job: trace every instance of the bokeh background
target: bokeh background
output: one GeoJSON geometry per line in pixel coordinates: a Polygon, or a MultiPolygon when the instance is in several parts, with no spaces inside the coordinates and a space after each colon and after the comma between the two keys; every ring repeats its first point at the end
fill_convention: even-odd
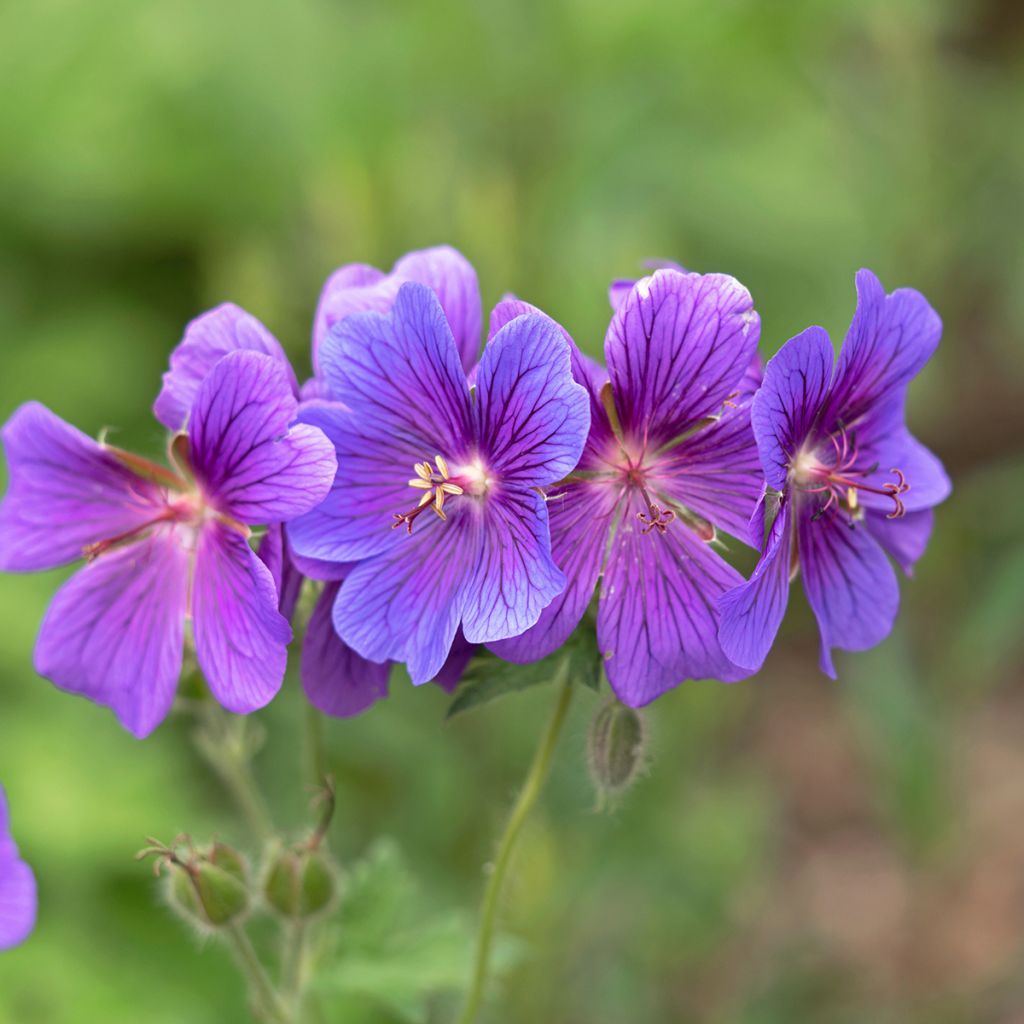
{"type": "MultiPolygon", "coordinates": [[[[343,261],[389,264],[405,250],[447,240],[464,251],[479,269],[486,304],[512,289],[551,312],[595,355],[609,317],[604,287],[652,255],[735,275],[750,287],[762,315],[764,356],[811,322],[842,336],[854,308],[853,271],[869,265],[887,285],[922,288],[944,317],[945,340],[909,396],[912,429],[944,459],[955,484],[891,638],[871,654],[838,656],[839,683],[818,674],[816,631],[800,596],[763,673],[745,684],[688,683],[649,708],[650,768],[615,814],[596,814],[583,756],[586,727],[601,698],[579,694],[550,787],[523,843],[505,917],[515,944],[489,1020],[562,1024],[1024,1022],[1024,256],[1024,8],[1011,0],[792,0],[788,3],[615,0],[209,3],[202,0],[7,0],[0,16],[0,416],[35,397],[90,433],[112,426],[119,444],[157,454],[163,441],[149,411],[167,355],[190,316],[228,298],[258,314],[306,368],[311,316],[322,279],[343,261]]],[[[145,834],[246,837],[225,795],[190,748],[188,718],[176,718],[140,745],[103,710],[58,693],[31,672],[33,634],[59,576],[0,579],[0,777],[9,793],[17,839],[40,876],[41,922],[29,944],[0,958],[0,1020],[17,1024],[196,1024],[244,1020],[243,995],[221,949],[193,940],[161,906],[148,869],[131,861],[145,834]]],[[[446,696],[396,679],[393,698],[358,721],[329,723],[326,739],[341,791],[332,847],[350,864],[380,835],[392,836],[427,910],[472,912],[497,829],[555,694],[539,687],[444,723],[446,696]]],[[[372,1024],[449,1019],[453,996],[388,1000],[415,976],[449,985],[464,975],[468,949],[426,957],[410,942],[382,969],[349,979],[326,1005],[325,1019],[372,1024]]],[[[257,767],[282,825],[298,830],[304,823],[300,696],[294,679],[260,720],[269,737],[257,767]]],[[[406,897],[379,905],[382,931],[408,910],[406,897]]]]}

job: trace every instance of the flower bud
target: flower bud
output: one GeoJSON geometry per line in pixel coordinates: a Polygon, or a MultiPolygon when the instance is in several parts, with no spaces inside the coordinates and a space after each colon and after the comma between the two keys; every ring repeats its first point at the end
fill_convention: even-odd
{"type": "Polygon", "coordinates": [[[333,900],[337,887],[335,870],[326,854],[317,847],[307,845],[281,849],[273,855],[265,875],[263,890],[267,903],[287,919],[307,919],[324,910],[333,900]]]}
{"type": "Polygon", "coordinates": [[[613,798],[623,794],[632,784],[645,764],[646,727],[643,719],[637,710],[612,699],[598,710],[591,724],[588,736],[588,762],[591,778],[598,792],[599,806],[603,806],[609,797],[613,798]]]}
{"type": "Polygon", "coordinates": [[[158,874],[162,867],[168,867],[167,897],[171,906],[191,922],[204,928],[217,929],[236,921],[248,911],[250,904],[246,865],[240,853],[217,841],[204,850],[195,850],[187,839],[179,839],[170,847],[153,841],[139,856],[157,855],[156,869],[158,874]]]}

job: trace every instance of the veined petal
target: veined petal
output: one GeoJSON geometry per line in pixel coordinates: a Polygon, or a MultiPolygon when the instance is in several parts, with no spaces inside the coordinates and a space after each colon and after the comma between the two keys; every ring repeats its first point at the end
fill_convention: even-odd
{"type": "Polygon", "coordinates": [[[551,485],[575,469],[587,437],[589,425],[589,400],[587,391],[573,380],[570,368],[570,349],[561,330],[549,317],[533,314],[516,318],[501,329],[486,348],[477,373],[478,435],[482,457],[504,486],[526,487],[551,485]]]}
{"type": "Polygon", "coordinates": [[[482,318],[481,305],[476,272],[463,255],[449,246],[438,246],[409,253],[397,261],[389,275],[366,265],[343,266],[329,278],[322,292],[314,324],[313,351],[314,365],[320,373],[319,348],[333,324],[359,311],[388,313],[402,284],[411,281],[428,286],[437,296],[453,334],[463,367],[467,373],[475,363],[479,349],[482,318]]]}
{"type": "Polygon", "coordinates": [[[923,555],[929,540],[933,524],[934,515],[931,508],[916,512],[911,512],[898,519],[888,519],[884,513],[868,510],[865,515],[864,523],[871,534],[888,554],[896,561],[906,576],[910,576],[915,562],[923,555]]]}
{"type": "Polygon", "coordinates": [[[336,323],[320,347],[320,364],[332,396],[340,398],[368,429],[413,446],[422,460],[438,453],[450,459],[462,455],[471,422],[469,390],[452,333],[435,293],[422,284],[403,284],[388,314],[358,313],[336,323]]]}
{"type": "Polygon", "coordinates": [[[331,612],[342,583],[330,583],[324,588],[310,619],[302,648],[301,677],[304,690],[309,701],[322,712],[337,717],[353,717],[388,695],[388,681],[392,666],[390,662],[378,663],[364,659],[341,640],[334,628],[331,612]]]}
{"type": "Polygon", "coordinates": [[[819,624],[822,644],[820,662],[822,670],[833,678],[837,677],[831,655],[832,646],[854,651],[872,648],[890,633],[898,609],[899,595],[895,573],[878,542],[862,524],[852,528],[842,515],[822,516],[815,520],[809,507],[797,511],[797,524],[800,564],[806,595],[819,624]]]}
{"type": "Polygon", "coordinates": [[[517,636],[536,623],[542,611],[565,587],[566,578],[552,560],[547,511],[544,498],[532,489],[502,487],[501,492],[487,501],[480,517],[481,543],[476,571],[468,592],[472,595],[463,612],[463,631],[468,642],[482,644],[517,636]]]}
{"type": "Polygon", "coordinates": [[[922,369],[936,349],[941,335],[941,320],[921,293],[911,289],[898,289],[887,296],[878,278],[869,270],[863,269],[856,274],[857,307],[837,364],[834,384],[825,419],[828,424],[841,420],[852,423],[891,392],[904,386],[922,369]]]}
{"type": "Polygon", "coordinates": [[[813,325],[786,342],[777,354],[768,361],[762,386],[753,399],[751,420],[768,486],[780,491],[785,487],[789,465],[818,421],[827,396],[834,363],[834,355],[827,331],[813,325]]]}
{"type": "Polygon", "coordinates": [[[260,542],[257,551],[259,557],[267,567],[273,579],[278,596],[278,606],[281,613],[287,620],[291,621],[302,587],[304,574],[296,563],[281,524],[271,524],[260,542]]]}
{"type": "Polygon", "coordinates": [[[163,387],[153,407],[156,418],[172,432],[183,429],[203,381],[220,359],[230,352],[242,350],[263,353],[279,363],[292,393],[298,395],[298,386],[293,369],[280,344],[261,322],[241,308],[231,303],[224,303],[196,318],[187,325],[183,338],[171,355],[170,368],[163,376],[163,387]]]}
{"type": "Polygon", "coordinates": [[[305,404],[299,414],[303,422],[320,430],[332,444],[339,469],[325,499],[311,511],[289,523],[287,529],[290,542],[298,556],[327,562],[346,563],[373,556],[389,549],[394,541],[394,515],[414,506],[421,492],[415,492],[407,485],[415,463],[429,457],[422,445],[403,435],[387,434],[361,416],[331,403],[320,402],[305,404]]]}
{"type": "Polygon", "coordinates": [[[543,610],[537,623],[520,635],[488,645],[498,656],[512,662],[525,663],[541,659],[559,648],[570,636],[582,618],[591,600],[602,568],[610,530],[614,524],[619,497],[611,488],[586,481],[579,481],[553,490],[548,496],[547,506],[550,522],[552,559],[566,576],[566,586],[543,610]]]}
{"type": "Polygon", "coordinates": [[[793,535],[793,525],[789,503],[785,502],[775,519],[763,553],[749,580],[728,591],[719,598],[718,605],[721,617],[719,637],[724,654],[735,664],[752,671],[760,668],[770,649],[783,619],[788,602],[793,535]]]}
{"type": "Polygon", "coordinates": [[[659,444],[676,438],[704,417],[720,412],[724,402],[736,393],[757,346],[761,324],[748,291],[736,280],[725,275],[684,274],[674,270],[659,270],[637,283],[611,320],[605,343],[606,358],[618,416],[626,433],[659,444]]]}
{"type": "Polygon", "coordinates": [[[715,678],[731,682],[747,674],[729,661],[719,645],[717,602],[724,593],[743,582],[741,576],[681,522],[673,520],[665,533],[643,534],[634,512],[643,511],[637,503],[635,508],[627,508],[612,543],[602,585],[597,624],[598,639],[609,681],[618,698],[631,706],[642,706],[688,678],[715,678]]]}
{"type": "Polygon", "coordinates": [[[314,317],[312,340],[312,359],[314,370],[319,375],[319,348],[334,323],[354,313],[368,311],[387,312],[398,290],[374,288],[388,276],[382,271],[367,264],[347,264],[337,269],[328,277],[321,291],[314,317]]]}
{"type": "Polygon", "coordinates": [[[658,463],[654,486],[713,524],[745,542],[748,535],[748,525],[763,488],[761,464],[750,421],[750,401],[743,406],[728,410],[718,421],[700,430],[664,455],[658,463]]]}
{"type": "Polygon", "coordinates": [[[381,553],[354,566],[334,605],[334,625],[341,638],[362,656],[377,663],[389,660],[406,662],[412,681],[417,685],[436,677],[449,653],[466,604],[467,583],[472,580],[480,561],[481,535],[479,510],[464,502],[454,502],[445,523],[428,514],[418,521],[411,536],[400,530],[389,531],[389,544],[381,553]]]}
{"type": "Polygon", "coordinates": [[[439,246],[412,252],[397,260],[391,274],[399,280],[418,282],[427,286],[435,293],[451,328],[464,370],[468,372],[476,364],[479,353],[482,324],[482,309],[477,275],[473,267],[463,255],[450,246],[439,246]]]}
{"type": "Polygon", "coordinates": [[[174,529],[161,528],[139,541],[110,551],[79,570],[57,592],[43,620],[35,650],[35,670],[63,690],[81,695],[112,708],[124,727],[141,739],[150,733],[170,711],[181,670],[184,621],[188,586],[188,556],[174,529]]]}
{"type": "Polygon", "coordinates": [[[162,505],[159,489],[136,476],[93,440],[37,402],[20,406],[3,429],[3,441],[8,463],[10,484],[0,508],[0,571],[25,572],[47,569],[81,559],[86,545],[134,531],[153,519],[162,505]]]}
{"type": "Polygon", "coordinates": [[[282,684],[292,630],[280,612],[272,574],[240,535],[217,521],[205,523],[198,537],[192,588],[192,612],[197,660],[216,699],[231,712],[245,714],[267,705],[282,684]]]}
{"type": "Polygon", "coordinates": [[[291,425],[299,407],[280,364],[266,355],[250,352],[234,352],[222,358],[204,380],[193,408],[189,429],[191,461],[197,478],[222,511],[246,523],[282,522],[313,509],[327,495],[337,468],[333,446],[317,428],[302,424],[291,425]]]}

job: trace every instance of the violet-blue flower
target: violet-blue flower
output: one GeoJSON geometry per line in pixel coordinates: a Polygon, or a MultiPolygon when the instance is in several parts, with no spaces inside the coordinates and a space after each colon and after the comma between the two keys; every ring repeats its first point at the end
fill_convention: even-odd
{"type": "Polygon", "coordinates": [[[21,858],[10,832],[8,809],[4,788],[0,785],[0,950],[6,950],[23,942],[34,929],[37,905],[36,881],[32,869],[21,858]]]}
{"type": "Polygon", "coordinates": [[[813,326],[788,341],[766,367],[764,382],[753,403],[752,420],[769,493],[751,523],[752,536],[764,552],[750,579],[722,598],[721,637],[724,649],[735,662],[754,670],[762,664],[785,613],[790,580],[800,568],[807,597],[821,629],[821,670],[835,678],[831,649],[862,650],[878,644],[891,630],[899,604],[898,583],[886,551],[908,575],[927,545],[932,525],[932,507],[948,497],[951,487],[940,461],[908,432],[904,415],[907,386],[935,352],[941,333],[940,319],[919,291],[900,289],[887,296],[876,275],[865,269],[856,274],[857,309],[837,362],[827,332],[813,326]]]}
{"type": "Polygon", "coordinates": [[[590,603],[598,579],[603,577],[597,614],[597,635],[611,687],[624,703],[643,705],[688,678],[738,679],[745,674],[726,658],[718,644],[715,599],[743,579],[712,547],[718,528],[743,537],[760,489],[757,456],[750,427],[748,373],[756,357],[760,323],[747,290],[730,276],[660,269],[628,290],[619,282],[610,292],[615,311],[605,340],[608,379],[586,360],[576,362],[590,394],[591,429],[578,469],[549,495],[553,552],[569,579],[567,589],[544,610],[537,625],[518,638],[490,645],[500,655],[514,661],[533,661],[557,649],[576,627],[590,603]]]}
{"type": "Polygon", "coordinates": [[[471,391],[453,332],[434,292],[419,283],[404,283],[388,314],[362,313],[337,321],[321,344],[318,360],[330,393],[345,403],[311,403],[303,409],[302,421],[320,427],[335,444],[339,468],[331,494],[318,508],[290,524],[287,533],[301,556],[336,562],[357,562],[337,595],[332,618],[340,637],[366,659],[405,661],[415,684],[434,678],[447,658],[460,625],[467,643],[483,643],[516,635],[535,623],[543,608],[565,587],[565,577],[552,559],[544,490],[574,469],[589,428],[587,395],[571,378],[569,346],[555,323],[540,315],[518,317],[499,330],[486,347],[471,391]]]}
{"type": "MultiPolygon", "coordinates": [[[[127,730],[142,738],[168,714],[181,670],[185,621],[191,620],[198,662],[216,698],[229,710],[244,714],[266,704],[281,687],[291,629],[277,610],[278,598],[272,574],[249,546],[250,525],[283,522],[314,507],[327,492],[336,467],[332,447],[316,427],[293,424],[297,407],[293,385],[277,358],[259,351],[233,351],[216,361],[196,389],[187,411],[187,433],[176,436],[169,448],[174,469],[167,469],[86,436],[36,402],[19,408],[2,431],[10,470],[10,487],[0,507],[0,569],[19,572],[44,570],[84,559],[88,562],[59,589],[44,619],[34,654],[37,671],[60,687],[111,707],[127,730]]],[[[178,428],[180,407],[165,420],[178,428]]]]}

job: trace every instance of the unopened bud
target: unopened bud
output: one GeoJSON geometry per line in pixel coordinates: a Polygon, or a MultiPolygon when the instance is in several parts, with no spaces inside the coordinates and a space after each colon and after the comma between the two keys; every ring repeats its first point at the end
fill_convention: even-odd
{"type": "Polygon", "coordinates": [[[631,786],[644,766],[646,739],[646,727],[643,719],[637,710],[612,699],[599,709],[592,722],[588,737],[588,760],[591,777],[598,792],[600,807],[607,799],[619,796],[631,786]]]}
{"type": "Polygon", "coordinates": [[[156,873],[166,866],[170,869],[167,892],[170,905],[188,920],[205,928],[218,929],[236,921],[248,911],[250,904],[246,865],[240,853],[217,841],[204,850],[195,850],[187,839],[179,839],[169,847],[151,840],[152,845],[141,852],[140,856],[156,855],[156,873]]]}
{"type": "Polygon", "coordinates": [[[267,903],[282,915],[290,919],[304,919],[312,917],[324,910],[333,900],[337,887],[335,870],[326,854],[320,849],[304,845],[276,851],[266,872],[263,889],[267,903]]]}

